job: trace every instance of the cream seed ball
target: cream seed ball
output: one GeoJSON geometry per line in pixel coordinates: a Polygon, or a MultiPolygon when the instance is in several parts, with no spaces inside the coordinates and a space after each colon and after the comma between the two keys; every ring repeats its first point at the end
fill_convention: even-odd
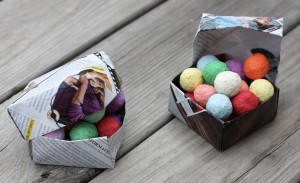
{"type": "Polygon", "coordinates": [[[263,103],[270,99],[274,94],[274,88],[273,86],[268,80],[264,79],[256,79],[258,80],[254,80],[250,85],[249,90],[255,94],[258,98],[261,104],[262,103],[263,103]]]}
{"type": "Polygon", "coordinates": [[[232,97],[236,95],[240,91],[241,87],[241,80],[240,76],[236,73],[231,71],[225,71],[218,74],[214,82],[214,86],[217,92],[220,93],[224,94],[229,97],[232,97]]]}
{"type": "Polygon", "coordinates": [[[189,68],[187,69],[186,69],[181,73],[179,83],[180,81],[180,85],[182,88],[183,89],[188,92],[193,92],[196,87],[201,84],[203,84],[202,70],[195,68],[189,68]]]}

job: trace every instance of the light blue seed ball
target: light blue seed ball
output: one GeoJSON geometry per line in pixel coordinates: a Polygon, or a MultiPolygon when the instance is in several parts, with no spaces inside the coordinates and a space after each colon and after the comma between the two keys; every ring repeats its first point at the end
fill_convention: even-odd
{"type": "Polygon", "coordinates": [[[226,95],[222,94],[213,94],[209,99],[206,105],[206,109],[209,113],[217,118],[221,119],[225,119],[229,117],[232,113],[233,109],[232,104],[230,100],[226,95]]]}
{"type": "Polygon", "coordinates": [[[204,55],[206,56],[202,56],[198,61],[197,64],[197,68],[203,71],[203,70],[207,63],[208,64],[210,62],[218,60],[219,59],[212,55],[204,55]]]}

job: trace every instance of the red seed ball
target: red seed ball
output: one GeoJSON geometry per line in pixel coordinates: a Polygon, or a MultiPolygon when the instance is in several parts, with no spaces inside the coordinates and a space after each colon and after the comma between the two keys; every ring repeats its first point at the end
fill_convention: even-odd
{"type": "Polygon", "coordinates": [[[234,97],[233,96],[232,102],[233,108],[236,114],[240,116],[241,115],[243,115],[253,110],[258,106],[259,102],[257,96],[250,91],[242,91],[239,93],[234,97]]]}
{"type": "Polygon", "coordinates": [[[110,115],[107,115],[103,118],[96,124],[98,129],[99,137],[107,136],[108,137],[112,136],[115,132],[117,132],[122,125],[122,121],[120,117],[116,115],[112,114],[108,114],[110,115]]]}

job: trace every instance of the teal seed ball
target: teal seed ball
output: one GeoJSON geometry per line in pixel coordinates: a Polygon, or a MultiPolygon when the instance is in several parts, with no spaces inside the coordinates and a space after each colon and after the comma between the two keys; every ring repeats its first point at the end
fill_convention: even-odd
{"type": "Polygon", "coordinates": [[[76,140],[80,140],[94,138],[98,137],[98,133],[97,129],[95,125],[87,122],[82,121],[73,127],[69,133],[70,138],[72,141],[76,140]]]}
{"type": "Polygon", "coordinates": [[[204,80],[207,81],[205,82],[211,85],[214,85],[214,81],[217,75],[222,72],[225,71],[229,71],[229,70],[228,66],[224,63],[220,61],[211,61],[213,62],[209,62],[204,68],[203,73],[204,80]]]}
{"type": "Polygon", "coordinates": [[[84,117],[83,120],[90,123],[96,123],[104,117],[106,111],[105,108],[99,111],[84,117]]]}

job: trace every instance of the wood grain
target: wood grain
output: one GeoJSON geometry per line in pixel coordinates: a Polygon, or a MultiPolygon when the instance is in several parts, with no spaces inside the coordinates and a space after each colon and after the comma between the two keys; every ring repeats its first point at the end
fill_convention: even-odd
{"type": "MultiPolygon", "coordinates": [[[[266,9],[270,4],[263,5],[249,8],[250,2],[244,1],[240,5],[239,1],[235,1],[219,3],[219,1],[212,1],[204,3],[195,0],[187,2],[175,1],[170,1],[160,6],[121,30],[106,39],[82,55],[103,49],[111,56],[124,82],[124,88],[128,101],[127,121],[125,123],[125,127],[126,131],[124,143],[118,157],[123,156],[164,125],[170,120],[170,116],[167,111],[168,89],[170,80],[181,70],[190,65],[191,55],[191,45],[201,12],[208,12],[220,14],[237,15],[245,13],[249,15],[254,14],[268,15],[270,14],[283,15],[291,19],[285,28],[285,32],[293,28],[293,23],[298,21],[297,16],[290,16],[296,13],[297,7],[292,1],[288,2],[286,6],[280,11],[275,8],[266,9]],[[291,13],[288,13],[285,8],[288,4],[291,13]]],[[[70,168],[50,166],[33,165],[26,152],[24,157],[15,156],[13,159],[1,159],[8,169],[0,170],[0,175],[13,176],[15,180],[19,180],[23,178],[24,182],[33,180],[37,182],[42,181],[58,182],[59,181],[87,181],[98,172],[94,169],[70,168]],[[23,168],[23,173],[14,175],[15,169],[11,165],[21,164],[23,168]]],[[[5,148],[4,153],[9,154],[15,154],[19,152],[13,150],[14,145],[26,149],[26,143],[19,138],[16,139],[5,148]]],[[[4,134],[5,138],[1,141],[1,148],[6,146],[11,138],[19,134],[15,131],[11,130],[4,134]]],[[[3,127],[10,122],[5,111],[1,113],[2,120],[0,124],[4,131],[15,128],[11,123],[11,127],[3,127]]],[[[284,4],[282,0],[273,3],[275,7],[284,4]]],[[[3,104],[3,109],[13,100],[10,100],[3,104]]],[[[54,60],[53,65],[58,64],[54,60]]]]}
{"type": "MultiPolygon", "coordinates": [[[[190,130],[175,119],[130,152],[119,161],[114,170],[107,170],[102,173],[91,182],[111,182],[115,181],[122,182],[193,182],[229,182],[237,180],[242,175],[246,172],[251,172],[251,170],[260,164],[265,158],[272,157],[273,153],[280,149],[283,145],[288,148],[294,148],[295,144],[286,140],[290,138],[294,139],[300,127],[299,113],[300,101],[300,97],[297,92],[300,88],[300,83],[296,76],[300,75],[298,62],[300,55],[297,51],[300,47],[299,41],[299,36],[300,26],[289,34],[284,40],[281,63],[279,71],[279,75],[277,84],[281,89],[279,111],[276,120],[248,137],[233,147],[223,153],[217,151],[190,130]],[[290,45],[294,45],[292,49],[290,45]]],[[[271,173],[268,178],[282,180],[297,180],[298,172],[295,160],[296,154],[283,163],[294,165],[293,173],[286,173],[282,175],[277,174],[273,177],[271,173]]],[[[278,162],[279,171],[283,171],[281,162],[278,162]]],[[[176,51],[175,55],[181,55],[180,51],[176,51]]],[[[265,164],[264,169],[272,168],[265,164]]]]}
{"type": "Polygon", "coordinates": [[[293,182],[293,180],[299,181],[299,164],[297,164],[299,155],[299,142],[297,142],[300,125],[299,109],[300,105],[300,94],[299,96],[300,83],[297,77],[300,73],[300,65],[297,64],[300,57],[300,53],[297,53],[300,48],[300,25],[297,28],[287,35],[284,39],[279,75],[277,84],[281,89],[279,104],[278,114],[275,120],[271,123],[247,137],[223,153],[219,152],[188,128],[176,119],[173,120],[130,152],[119,160],[114,170],[107,170],[103,172],[91,182],[112,182],[116,181],[121,182],[223,182],[229,182],[242,180],[249,177],[245,182],[253,182],[258,178],[261,180],[283,180],[293,182]],[[265,175],[263,171],[257,178],[256,173],[260,168],[270,172],[265,175]],[[284,170],[290,165],[291,172],[284,170]],[[284,151],[289,154],[284,157],[284,151]],[[278,161],[280,157],[285,159],[278,161]],[[292,49],[289,45],[293,45],[292,49]]]}
{"type": "Polygon", "coordinates": [[[269,155],[264,158],[259,164],[239,178],[234,182],[268,182],[272,183],[279,182],[277,183],[288,182],[296,182],[300,180],[300,131],[299,129],[286,139],[284,143],[280,144],[280,146],[273,152],[269,155]]]}
{"type": "Polygon", "coordinates": [[[127,0],[123,1],[113,0],[108,1],[102,0],[92,0],[88,2],[81,0],[40,1],[38,0],[29,1],[15,0],[1,2],[0,11],[0,17],[2,17],[0,23],[0,67],[0,71],[2,78],[0,82],[0,86],[5,86],[0,91],[0,102],[2,102],[10,96],[16,93],[28,83],[32,79],[43,73],[64,63],[75,57],[79,53],[85,50],[94,44],[102,40],[153,8],[166,0],[150,0],[146,1],[132,0],[127,0]]]}
{"type": "MultiPolygon", "coordinates": [[[[121,76],[124,82],[124,89],[128,99],[128,108],[126,124],[136,125],[135,121],[139,121],[140,125],[136,127],[136,131],[133,131],[124,137],[128,138],[127,145],[123,145],[123,155],[162,126],[166,122],[170,121],[170,114],[167,113],[167,105],[162,105],[157,110],[154,106],[161,104],[161,102],[167,103],[167,90],[165,93],[160,90],[156,93],[154,89],[167,89],[169,81],[173,76],[163,70],[169,68],[173,64],[159,65],[160,61],[164,55],[155,47],[161,43],[161,37],[154,37],[158,34],[166,37],[166,39],[182,29],[182,23],[187,24],[196,13],[198,17],[199,8],[189,4],[172,2],[171,6],[161,6],[149,13],[145,19],[140,19],[133,23],[135,25],[127,27],[119,33],[113,35],[95,47],[82,55],[91,53],[102,48],[110,54],[114,53],[120,58],[112,57],[121,76]],[[154,73],[165,79],[157,85],[155,80],[148,81],[148,76],[154,73]],[[172,18],[180,19],[181,24],[173,24],[172,18]],[[157,123],[149,123],[149,119],[155,120],[157,123]],[[140,52],[141,57],[136,56],[135,52],[140,52]],[[141,60],[146,60],[140,67],[141,60]],[[152,21],[158,22],[154,27],[152,21]],[[131,87],[128,87],[129,83],[135,84],[131,87]],[[146,92],[138,94],[137,93],[143,91],[145,88],[146,92]],[[166,20],[159,17],[168,17],[166,20]],[[145,69],[149,64],[149,69],[145,69]],[[143,100],[147,96],[147,101],[143,100]],[[151,18],[155,15],[156,19],[151,18]],[[177,10],[182,7],[181,11],[177,10]],[[136,34],[140,32],[144,34],[136,34]],[[174,15],[173,17],[167,15],[174,15]]],[[[1,133],[3,137],[0,140],[0,147],[5,149],[0,152],[3,157],[15,157],[13,158],[1,158],[2,163],[5,164],[6,169],[0,169],[0,180],[9,182],[14,180],[27,182],[34,181],[32,182],[49,181],[53,182],[76,181],[86,181],[92,178],[99,170],[83,168],[76,168],[36,165],[33,164],[28,155],[27,143],[21,137],[13,124],[9,118],[5,109],[14,99],[10,99],[0,105],[3,109],[1,115],[0,128],[4,128],[1,133]],[[17,174],[14,172],[22,170],[22,174],[17,174]],[[17,164],[22,164],[19,168],[13,166],[17,164]],[[15,140],[10,143],[8,142],[16,136],[15,140]],[[18,151],[13,150],[15,146],[18,146],[18,151]],[[19,155],[23,148],[22,158],[19,155]]],[[[185,36],[184,45],[190,45],[197,23],[195,22],[189,36],[185,36]]],[[[212,1],[212,3],[205,3],[200,10],[204,11],[216,5],[218,1],[212,1]]],[[[173,66],[173,74],[177,73],[177,66],[173,66]]],[[[182,68],[190,64],[182,62],[182,68]]],[[[181,45],[177,45],[174,49],[179,49],[181,45]]],[[[188,53],[181,58],[188,57],[188,53]]],[[[181,41],[182,37],[175,42],[181,41]]],[[[197,5],[202,5],[199,1],[197,5]]]]}

